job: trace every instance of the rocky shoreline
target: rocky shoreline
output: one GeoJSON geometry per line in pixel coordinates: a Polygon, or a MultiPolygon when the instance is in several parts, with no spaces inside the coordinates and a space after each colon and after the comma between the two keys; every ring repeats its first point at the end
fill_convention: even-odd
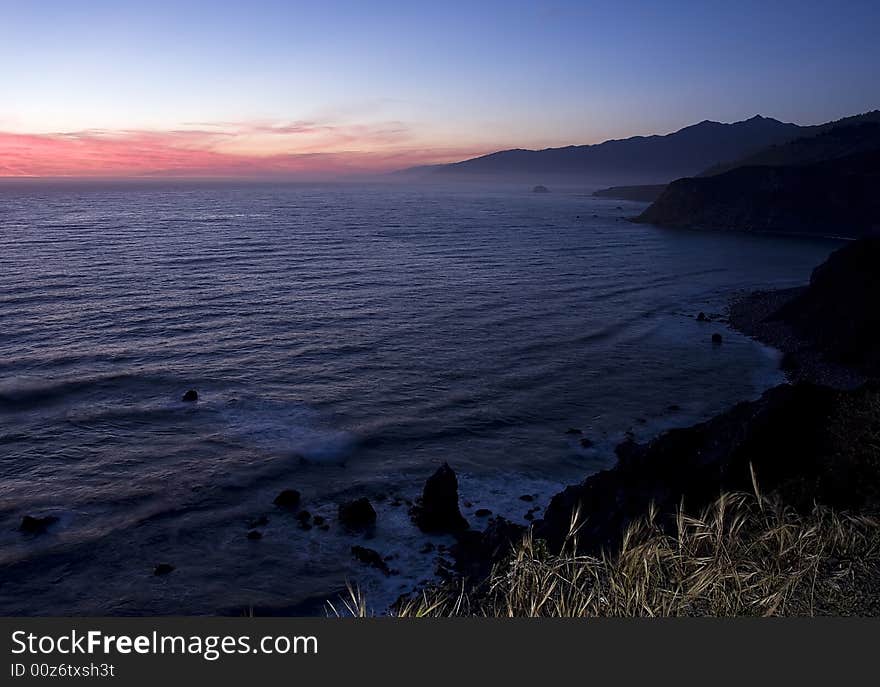
{"type": "Polygon", "coordinates": [[[774,316],[781,310],[805,292],[807,287],[771,291],[758,291],[735,296],[729,304],[728,321],[731,327],[783,353],[781,368],[791,383],[806,382],[841,389],[854,389],[868,380],[865,375],[854,369],[830,360],[807,339],[797,332],[791,324],[774,316]]]}
{"type": "MultiPolygon", "coordinates": [[[[876,316],[870,304],[880,302],[880,284],[873,275],[880,263],[880,240],[857,241],[837,251],[814,275],[810,286],[774,292],[758,292],[734,298],[730,305],[729,325],[783,352],[783,367],[791,383],[769,389],[759,400],[740,403],[714,418],[690,427],[670,430],[643,445],[628,440],[617,447],[618,464],[554,495],[542,518],[533,522],[533,533],[555,550],[571,539],[573,513],[578,513],[577,550],[593,554],[616,549],[628,525],[654,507],[667,528],[675,528],[674,513],[682,505],[692,513],[709,505],[724,491],[760,489],[801,510],[818,503],[860,513],[880,513],[880,451],[870,438],[880,435],[880,382],[874,373],[872,352],[845,350],[850,360],[862,356],[868,365],[843,364],[836,342],[809,335],[830,323],[810,321],[812,327],[803,327],[803,316],[810,320],[810,304],[840,297],[839,290],[849,291],[855,278],[862,290],[848,298],[863,325],[857,332],[873,331],[876,316]]],[[[458,530],[452,552],[456,567],[446,575],[478,585],[495,563],[501,560],[524,535],[528,528],[494,517],[483,531],[458,530]]],[[[860,345],[874,347],[873,339],[860,345]]]]}
{"type": "MultiPolygon", "coordinates": [[[[758,490],[802,512],[807,512],[817,503],[854,514],[880,514],[880,380],[876,342],[880,336],[880,315],[873,306],[880,298],[880,239],[865,239],[845,245],[815,270],[808,287],[740,294],[731,299],[726,321],[729,326],[783,352],[782,367],[790,382],[768,389],[759,399],[740,403],[725,412],[693,426],[669,430],[641,445],[630,438],[616,447],[617,464],[555,494],[542,514],[537,503],[528,510],[529,525],[516,524],[482,509],[474,514],[487,525],[480,529],[463,517],[459,505],[458,478],[446,462],[426,480],[420,498],[393,503],[407,506],[413,525],[426,534],[452,536],[452,546],[427,542],[419,553],[438,554],[437,577],[478,596],[494,565],[504,560],[529,531],[553,552],[569,546],[591,556],[618,551],[628,527],[653,509],[661,526],[673,533],[679,508],[697,514],[727,492],[758,490]]],[[[370,535],[378,515],[367,497],[339,504],[338,523],[350,533],[370,535]]],[[[298,491],[285,489],[275,500],[276,507],[295,513],[301,527],[327,529],[328,523],[302,509],[298,491]]],[[[352,558],[388,577],[399,573],[389,565],[395,559],[362,544],[350,547],[352,558]]],[[[859,601],[855,612],[877,612],[875,590],[880,588],[880,570],[872,570],[853,587],[870,602],[859,601]]],[[[258,539],[266,517],[249,524],[248,538],[258,539]]],[[[523,494],[522,501],[533,502],[534,496],[523,494]]],[[[403,604],[416,590],[398,600],[403,604]]],[[[712,320],[700,312],[698,320],[712,320]]]]}

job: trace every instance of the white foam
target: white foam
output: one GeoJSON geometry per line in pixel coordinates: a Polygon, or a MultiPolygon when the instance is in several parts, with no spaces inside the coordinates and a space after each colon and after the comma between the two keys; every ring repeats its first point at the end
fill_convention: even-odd
{"type": "Polygon", "coordinates": [[[268,452],[291,456],[300,456],[316,462],[337,462],[344,459],[355,445],[355,438],[351,433],[333,427],[314,409],[302,403],[262,398],[244,398],[231,400],[217,408],[223,427],[223,433],[233,440],[268,452]]]}

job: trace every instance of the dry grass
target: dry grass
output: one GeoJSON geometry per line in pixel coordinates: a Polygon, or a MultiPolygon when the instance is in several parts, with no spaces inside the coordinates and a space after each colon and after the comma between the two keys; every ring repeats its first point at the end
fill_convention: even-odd
{"type": "MultiPolygon", "coordinates": [[[[654,511],[628,529],[619,552],[612,556],[593,557],[576,554],[578,521],[576,513],[564,551],[555,554],[528,534],[506,562],[497,566],[488,580],[479,588],[467,591],[462,587],[433,587],[397,605],[391,614],[403,617],[489,616],[494,617],[749,616],[836,614],[876,614],[880,565],[880,521],[872,517],[847,515],[817,505],[809,515],[803,515],[759,494],[756,488],[754,494],[724,494],[697,518],[678,513],[674,535],[661,529],[654,511]]],[[[368,605],[359,590],[351,588],[349,598],[334,614],[361,616],[369,615],[368,605]]]]}

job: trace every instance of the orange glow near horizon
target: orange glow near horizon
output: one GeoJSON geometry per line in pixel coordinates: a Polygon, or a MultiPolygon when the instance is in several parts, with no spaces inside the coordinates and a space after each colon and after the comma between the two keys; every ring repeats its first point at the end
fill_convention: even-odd
{"type": "Polygon", "coordinates": [[[454,161],[488,152],[483,150],[425,145],[412,140],[407,129],[396,123],[372,126],[360,125],[341,126],[306,122],[291,123],[259,123],[205,126],[201,128],[166,131],[117,131],[91,130],[78,132],[45,134],[0,132],[0,177],[111,177],[115,176],[240,177],[282,176],[319,177],[382,173],[412,166],[454,161]]]}

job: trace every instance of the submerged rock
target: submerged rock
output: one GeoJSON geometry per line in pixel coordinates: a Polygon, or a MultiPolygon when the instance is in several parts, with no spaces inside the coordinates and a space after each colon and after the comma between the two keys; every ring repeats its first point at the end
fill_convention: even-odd
{"type": "Polygon", "coordinates": [[[364,529],[376,523],[377,515],[371,503],[365,496],[358,499],[339,505],[339,521],[346,527],[350,529],[364,529]]]}
{"type": "Polygon", "coordinates": [[[46,531],[47,528],[58,521],[58,518],[54,516],[35,517],[30,515],[24,515],[18,529],[22,532],[30,534],[40,534],[46,531]]]}
{"type": "Polygon", "coordinates": [[[186,391],[182,398],[182,401],[187,402],[195,402],[199,399],[198,393],[195,389],[191,389],[186,391]]]}
{"type": "Polygon", "coordinates": [[[263,535],[259,530],[252,530],[247,533],[247,539],[254,541],[262,539],[263,535]]]}
{"type": "Polygon", "coordinates": [[[413,508],[411,514],[418,527],[424,532],[440,532],[453,533],[465,530],[470,526],[459,510],[458,499],[458,487],[457,478],[452,468],[445,462],[425,483],[421,500],[419,504],[413,508]]]}
{"type": "Polygon", "coordinates": [[[488,517],[492,515],[492,511],[486,508],[481,508],[475,511],[474,515],[479,518],[483,518],[488,517]]]}
{"type": "Polygon", "coordinates": [[[593,447],[594,446],[594,442],[590,439],[585,437],[580,440],[580,444],[583,448],[587,448],[588,449],[593,447]]]}
{"type": "Polygon", "coordinates": [[[392,572],[385,560],[378,552],[370,548],[355,545],[351,547],[351,553],[360,562],[380,570],[385,576],[390,576],[392,572]]]}
{"type": "Polygon", "coordinates": [[[299,523],[300,528],[307,531],[313,528],[311,522],[312,517],[309,511],[305,510],[302,510],[295,516],[299,523]]]}
{"type": "Polygon", "coordinates": [[[154,576],[159,576],[166,575],[170,573],[175,570],[175,566],[167,563],[161,563],[156,565],[153,572],[154,576]]]}
{"type": "Polygon", "coordinates": [[[269,522],[269,518],[265,515],[260,515],[260,516],[251,520],[247,524],[248,528],[253,529],[258,527],[267,525],[269,522]]]}
{"type": "Polygon", "coordinates": [[[696,318],[698,322],[708,322],[709,320],[705,313],[701,311],[696,318]]]}
{"type": "Polygon", "coordinates": [[[713,333],[711,339],[712,343],[718,345],[722,343],[723,341],[722,335],[718,333],[713,333]]]}
{"type": "Polygon", "coordinates": [[[292,489],[286,489],[280,492],[273,502],[277,506],[288,509],[293,509],[297,508],[301,500],[301,496],[299,491],[292,489]]]}
{"type": "Polygon", "coordinates": [[[582,430],[575,428],[570,428],[566,430],[565,434],[570,435],[580,435],[583,433],[582,430]]]}

